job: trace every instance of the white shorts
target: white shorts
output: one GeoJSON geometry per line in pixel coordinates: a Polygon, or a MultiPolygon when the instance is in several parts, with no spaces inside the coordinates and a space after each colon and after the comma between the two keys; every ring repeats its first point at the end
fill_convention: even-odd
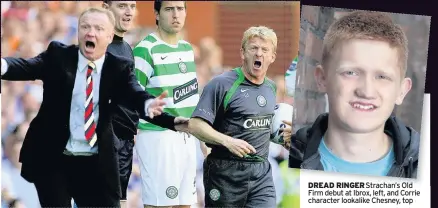
{"type": "Polygon", "coordinates": [[[175,132],[170,130],[164,131],[140,131],[137,136],[135,147],[138,156],[142,181],[142,200],[144,205],[160,206],[191,205],[197,203],[196,182],[196,145],[194,136],[179,132],[175,132]]]}

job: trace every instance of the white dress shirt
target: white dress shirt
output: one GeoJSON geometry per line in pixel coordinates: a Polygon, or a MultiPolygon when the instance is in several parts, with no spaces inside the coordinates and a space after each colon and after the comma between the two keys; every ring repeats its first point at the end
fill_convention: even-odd
{"type": "MultiPolygon", "coordinates": [[[[69,125],[70,129],[70,138],[66,146],[67,153],[71,153],[74,155],[87,155],[96,154],[98,149],[98,145],[90,146],[88,142],[85,138],[85,123],[84,116],[85,112],[86,90],[87,85],[86,82],[86,74],[88,66],[89,61],[78,50],[78,68],[77,68],[72,97],[70,113],[70,121],[69,125]]],[[[97,127],[99,115],[99,100],[100,78],[105,56],[102,57],[94,61],[96,68],[92,71],[93,89],[93,100],[92,98],[93,105],[93,109],[94,121],[97,127]]]]}

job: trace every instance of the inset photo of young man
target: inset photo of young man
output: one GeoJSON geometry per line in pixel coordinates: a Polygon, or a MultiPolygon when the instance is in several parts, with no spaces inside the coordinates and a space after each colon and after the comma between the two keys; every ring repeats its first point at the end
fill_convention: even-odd
{"type": "Polygon", "coordinates": [[[417,173],[425,79],[429,39],[430,17],[417,15],[354,10],[303,5],[302,9],[299,52],[294,99],[294,112],[290,147],[289,168],[296,168],[374,176],[384,176],[408,178],[417,178],[417,173]]]}

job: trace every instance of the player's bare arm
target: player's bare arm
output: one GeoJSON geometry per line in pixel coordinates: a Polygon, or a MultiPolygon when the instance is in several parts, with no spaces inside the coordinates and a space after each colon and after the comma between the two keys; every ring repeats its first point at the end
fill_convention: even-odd
{"type": "Polygon", "coordinates": [[[246,156],[248,154],[254,154],[256,151],[254,147],[249,144],[245,141],[239,139],[235,139],[231,137],[221,133],[215,130],[206,122],[199,118],[191,118],[189,122],[189,127],[190,133],[194,135],[197,138],[204,142],[212,144],[225,146],[229,151],[237,156],[242,157],[246,156]]]}

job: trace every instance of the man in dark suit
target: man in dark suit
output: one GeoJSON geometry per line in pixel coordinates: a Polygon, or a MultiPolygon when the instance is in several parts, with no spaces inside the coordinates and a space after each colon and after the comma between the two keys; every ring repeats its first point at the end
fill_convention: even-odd
{"type": "Polygon", "coordinates": [[[57,42],[51,42],[47,50],[36,57],[27,60],[19,58],[1,58],[1,79],[16,81],[34,80],[39,79],[44,83],[44,98],[37,116],[31,123],[20,153],[20,161],[22,165],[21,175],[28,181],[34,183],[40,200],[41,206],[46,207],[70,207],[72,197],[79,207],[96,207],[100,206],[115,207],[120,206],[121,190],[120,186],[117,153],[121,146],[119,141],[114,134],[112,123],[113,112],[109,106],[113,102],[119,103],[121,99],[131,102],[142,119],[148,119],[160,126],[174,130],[186,130],[187,120],[183,118],[178,118],[162,113],[162,108],[165,103],[162,98],[166,96],[166,92],[157,98],[146,93],[139,85],[132,71],[134,64],[132,60],[106,53],[107,47],[114,37],[114,16],[110,11],[99,8],[89,8],[79,16],[78,46],[66,46],[57,42]]]}

